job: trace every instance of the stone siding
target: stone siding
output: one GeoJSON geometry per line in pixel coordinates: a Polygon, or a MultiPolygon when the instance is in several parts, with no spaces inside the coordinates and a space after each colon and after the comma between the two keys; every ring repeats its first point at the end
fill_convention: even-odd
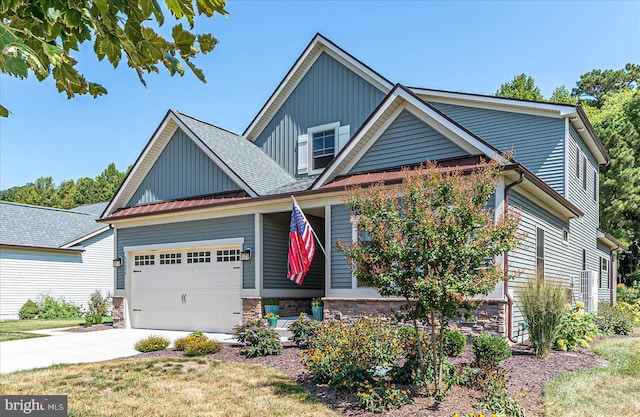
{"type": "Polygon", "coordinates": [[[112,296],[112,310],[113,328],[125,328],[125,297],[121,296],[112,296]]]}
{"type": "MultiPolygon", "coordinates": [[[[285,297],[279,298],[280,302],[280,317],[293,317],[297,316],[301,313],[305,313],[310,314],[312,298],[302,298],[285,297]]],[[[253,297],[244,297],[242,300],[243,306],[242,321],[244,322],[253,321],[262,318],[264,314],[264,302],[267,298],[253,297]]]]}

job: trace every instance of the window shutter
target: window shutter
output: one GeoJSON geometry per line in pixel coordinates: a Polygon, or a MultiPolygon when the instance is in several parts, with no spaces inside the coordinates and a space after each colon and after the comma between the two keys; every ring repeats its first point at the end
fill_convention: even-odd
{"type": "Polygon", "coordinates": [[[336,150],[336,154],[342,149],[343,149],[347,142],[350,138],[350,125],[345,125],[347,126],[343,126],[339,127],[338,132],[338,145],[336,150]]]}
{"type": "Polygon", "coordinates": [[[305,134],[298,136],[298,163],[297,172],[299,175],[308,173],[308,162],[309,158],[308,149],[308,134],[305,134]]]}

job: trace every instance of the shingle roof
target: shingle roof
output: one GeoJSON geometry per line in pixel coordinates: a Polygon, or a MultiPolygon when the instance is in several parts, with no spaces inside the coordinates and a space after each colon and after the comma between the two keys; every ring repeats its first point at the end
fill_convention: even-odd
{"type": "Polygon", "coordinates": [[[87,204],[70,209],[69,211],[91,215],[95,217],[99,217],[102,213],[108,204],[108,202],[98,202],[100,203],[87,204]]]}
{"type": "Polygon", "coordinates": [[[30,246],[37,247],[60,248],[67,244],[106,227],[96,222],[97,216],[65,210],[6,202],[0,202],[0,245],[30,246]]]}
{"type": "Polygon", "coordinates": [[[307,178],[299,180],[293,182],[280,187],[275,188],[269,191],[267,194],[272,195],[293,192],[302,191],[308,189],[311,184],[315,181],[315,177],[311,178],[307,178]]]}
{"type": "Polygon", "coordinates": [[[176,116],[215,154],[253,190],[259,195],[269,194],[269,190],[281,187],[296,181],[294,177],[287,172],[254,144],[241,136],[194,118],[183,113],[175,112],[176,116]]]}

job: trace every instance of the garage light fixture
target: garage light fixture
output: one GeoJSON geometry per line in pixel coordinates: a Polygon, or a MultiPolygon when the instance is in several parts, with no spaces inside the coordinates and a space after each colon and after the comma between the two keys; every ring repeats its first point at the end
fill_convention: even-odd
{"type": "Polygon", "coordinates": [[[252,249],[250,248],[248,248],[240,252],[240,260],[243,261],[248,261],[251,259],[252,255],[252,249]]]}
{"type": "Polygon", "coordinates": [[[117,257],[117,258],[113,260],[113,267],[118,267],[122,266],[123,261],[122,257],[117,257]]]}

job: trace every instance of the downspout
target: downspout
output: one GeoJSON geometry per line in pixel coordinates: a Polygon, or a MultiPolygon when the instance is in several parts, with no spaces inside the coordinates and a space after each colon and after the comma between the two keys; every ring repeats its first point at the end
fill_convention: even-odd
{"type": "MultiPolygon", "coordinates": [[[[514,339],[513,334],[513,300],[509,292],[508,277],[509,260],[508,251],[505,251],[503,257],[504,267],[503,265],[504,273],[503,290],[507,300],[507,338],[513,343],[517,343],[517,339],[514,339]]],[[[511,188],[523,182],[524,178],[524,172],[520,172],[520,176],[519,179],[505,186],[504,193],[503,211],[505,215],[509,207],[508,193],[511,188]]]]}
{"type": "Polygon", "coordinates": [[[617,302],[616,296],[617,284],[617,261],[615,264],[616,266],[614,270],[614,260],[615,254],[620,248],[619,244],[615,249],[610,249],[610,261],[608,273],[609,275],[610,301],[610,304],[613,305],[617,302]]]}

